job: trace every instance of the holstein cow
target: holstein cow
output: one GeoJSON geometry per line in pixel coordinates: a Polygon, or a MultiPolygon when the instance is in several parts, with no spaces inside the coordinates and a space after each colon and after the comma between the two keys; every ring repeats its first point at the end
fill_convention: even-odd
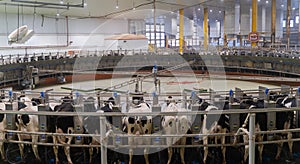
{"type": "MultiPolygon", "coordinates": [[[[218,115],[209,115],[205,114],[202,119],[202,134],[206,134],[223,133],[227,133],[229,129],[229,116],[224,114],[218,115]]],[[[224,145],[226,141],[226,137],[224,136],[204,136],[203,138],[204,152],[204,157],[203,162],[206,163],[207,161],[208,151],[208,147],[207,147],[209,139],[210,138],[214,139],[215,143],[217,144],[219,139],[220,141],[221,139],[221,144],[224,145]]],[[[200,98],[199,97],[198,102],[200,104],[199,109],[201,111],[206,111],[208,112],[214,110],[220,110],[215,106],[210,104],[200,98]]],[[[225,146],[221,146],[222,153],[223,157],[223,163],[226,163],[226,148],[225,146]]],[[[224,102],[224,110],[229,108],[228,103],[229,102],[224,102]]]]}
{"type": "MultiPolygon", "coordinates": [[[[108,112],[112,112],[113,110],[113,105],[115,105],[114,98],[109,98],[108,101],[105,101],[104,106],[100,108],[100,110],[96,107],[94,103],[95,99],[92,97],[90,97],[85,100],[89,102],[89,104],[85,105],[85,111],[87,107],[89,112],[102,112],[100,113],[108,112]]],[[[100,126],[100,121],[99,117],[87,116],[89,117],[84,118],[84,120],[83,122],[86,132],[92,135],[95,134],[99,134],[100,126]]],[[[93,137],[90,137],[87,142],[91,145],[99,145],[102,139],[93,137]]],[[[108,130],[107,134],[105,135],[107,136],[110,134],[111,130],[112,117],[110,116],[108,117],[107,118],[107,122],[106,126],[108,130]]],[[[90,147],[89,150],[90,157],[90,161],[88,162],[92,163],[93,149],[93,147],[90,147]]],[[[97,150],[98,153],[98,148],[96,148],[97,150]]]]}
{"type": "MultiPolygon", "coordinates": [[[[72,116],[58,116],[56,117],[55,118],[55,131],[56,133],[67,134],[73,134],[74,132],[74,117],[72,116]]],[[[65,154],[67,158],[68,163],[71,164],[72,162],[70,154],[70,146],[67,146],[71,144],[73,137],[71,136],[53,136],[53,143],[56,144],[65,144],[64,149],[65,154]]],[[[72,99],[69,97],[64,97],[63,100],[62,104],[60,105],[55,106],[54,111],[59,112],[75,112],[75,110],[73,104],[73,99],[72,99]]],[[[58,146],[55,146],[53,147],[56,160],[56,163],[59,163],[58,152],[58,146]]]]}
{"type": "MultiPolygon", "coordinates": [[[[294,119],[294,112],[292,111],[285,112],[283,111],[281,112],[277,112],[276,115],[276,129],[281,130],[286,130],[294,127],[293,121],[294,119]]],[[[294,97],[284,96],[286,97],[281,97],[277,98],[276,103],[276,107],[279,108],[287,108],[296,107],[296,98],[294,97]]],[[[293,158],[292,152],[293,146],[293,141],[291,141],[292,137],[292,132],[287,132],[285,133],[277,134],[278,139],[282,140],[283,139],[287,139],[288,141],[289,152],[290,158],[293,158]]],[[[279,160],[283,145],[283,142],[280,142],[278,145],[277,153],[275,159],[278,160],[279,160]]]]}
{"type": "MultiPolygon", "coordinates": [[[[54,116],[51,115],[47,116],[47,128],[48,132],[53,133],[72,134],[74,131],[74,117],[72,116],[54,116]]],[[[75,110],[73,104],[73,99],[70,99],[72,98],[66,96],[66,97],[62,98],[62,102],[60,103],[49,103],[49,112],[53,111],[54,112],[75,112],[75,110]]],[[[70,146],[68,146],[71,142],[73,138],[72,136],[52,136],[52,142],[55,144],[69,144],[64,146],[64,151],[68,161],[68,163],[72,163],[72,161],[70,155],[70,146]]],[[[32,103],[32,105],[37,106],[41,104],[43,100],[39,97],[40,98],[33,98],[31,99],[32,103]]],[[[56,161],[56,163],[59,163],[58,150],[58,146],[54,144],[53,148],[56,161]]]]}
{"type": "MultiPolygon", "coordinates": [[[[5,157],[4,145],[3,143],[5,142],[3,142],[5,139],[5,134],[4,130],[6,129],[6,115],[4,114],[0,114],[0,151],[2,160],[3,160],[7,159],[5,157]]],[[[1,97],[0,102],[0,111],[4,111],[5,109],[5,102],[9,101],[4,98],[6,97],[1,97]]]]}
{"type": "MultiPolygon", "coordinates": [[[[264,108],[264,100],[254,100],[251,98],[249,99],[247,99],[241,100],[240,105],[240,109],[249,109],[260,108],[264,108]]],[[[255,132],[259,132],[259,131],[263,130],[263,131],[267,129],[266,125],[267,119],[266,113],[258,113],[256,114],[255,125],[255,132]]],[[[249,126],[248,127],[249,117],[251,115],[247,114],[241,114],[240,117],[240,124],[243,126],[238,130],[241,131],[248,132],[249,126]]],[[[244,134],[243,137],[243,141],[245,144],[244,157],[243,162],[246,162],[247,159],[249,154],[249,138],[248,134],[244,134]]],[[[264,144],[258,144],[259,160],[260,164],[262,161],[262,156],[264,144]]],[[[258,142],[262,142],[264,137],[264,135],[262,134],[256,134],[255,136],[255,140],[258,142]]],[[[237,142],[237,136],[235,136],[234,143],[235,145],[237,142]]]]}
{"type": "MultiPolygon", "coordinates": [[[[151,134],[152,130],[152,117],[150,116],[126,116],[128,117],[124,117],[122,121],[123,125],[123,131],[128,133],[126,134],[130,135],[136,135],[151,134]]],[[[150,105],[143,101],[142,97],[141,99],[134,99],[133,101],[135,105],[133,105],[133,107],[129,109],[128,113],[148,113],[152,112],[150,105]]],[[[151,139],[149,138],[145,138],[141,140],[132,138],[134,137],[129,137],[128,140],[128,144],[130,145],[145,144],[150,145],[151,143],[151,139]]],[[[146,164],[149,164],[148,154],[149,152],[149,148],[145,148],[144,151],[144,156],[146,164]]],[[[129,164],[132,164],[133,154],[133,148],[129,148],[129,164]]]]}
{"type": "MultiPolygon", "coordinates": [[[[38,132],[39,128],[38,121],[38,117],[37,115],[19,114],[17,115],[16,116],[16,122],[17,130],[23,132],[38,132]]],[[[38,145],[36,144],[34,144],[38,142],[38,135],[34,135],[22,134],[18,133],[18,137],[19,141],[23,141],[26,140],[31,139],[32,143],[32,148],[35,156],[39,161],[40,159],[38,152],[38,145]]],[[[18,104],[19,111],[33,112],[37,112],[38,110],[37,106],[33,106],[31,103],[30,99],[27,97],[21,97],[18,104]]],[[[23,159],[24,156],[24,145],[23,143],[19,143],[20,154],[23,159]]]]}
{"type": "MultiPolygon", "coordinates": [[[[187,117],[187,116],[182,115],[178,116],[166,116],[162,117],[162,121],[161,122],[163,130],[165,134],[169,134],[178,135],[178,137],[170,137],[166,138],[168,149],[168,164],[172,163],[171,162],[173,152],[173,148],[171,146],[176,143],[179,145],[185,145],[186,143],[186,137],[182,137],[180,136],[186,134],[189,129],[191,124],[187,117]]],[[[167,106],[164,110],[164,112],[173,112],[186,111],[186,109],[179,108],[176,103],[172,98],[170,95],[167,100],[167,106]]],[[[185,164],[184,155],[185,149],[183,146],[180,150],[181,164],[185,164]]]]}

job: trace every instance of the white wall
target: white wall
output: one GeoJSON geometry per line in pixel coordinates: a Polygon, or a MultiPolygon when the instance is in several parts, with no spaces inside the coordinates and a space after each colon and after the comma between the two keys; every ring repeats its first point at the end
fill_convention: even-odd
{"type": "MultiPolygon", "coordinates": [[[[28,25],[28,29],[33,29],[35,33],[32,38],[28,40],[25,44],[17,44],[9,45],[7,37],[9,33],[10,33],[18,27],[17,15],[13,14],[8,14],[6,19],[5,13],[0,13],[0,21],[2,24],[0,27],[0,54],[8,54],[24,53],[24,49],[19,50],[15,49],[6,49],[9,47],[39,46],[54,46],[58,45],[61,46],[67,44],[67,22],[65,17],[60,17],[59,19],[47,17],[43,17],[39,15],[35,16],[31,15],[23,15],[24,20],[20,16],[19,26],[28,25]]],[[[100,49],[105,49],[104,37],[105,38],[112,35],[125,33],[129,33],[128,24],[128,20],[122,19],[115,20],[107,19],[73,19],[69,18],[69,41],[73,41],[69,48],[76,47],[85,46],[89,47],[96,46],[100,49]]],[[[28,53],[38,51],[36,52],[42,51],[37,49],[33,50],[27,49],[28,53]]]]}

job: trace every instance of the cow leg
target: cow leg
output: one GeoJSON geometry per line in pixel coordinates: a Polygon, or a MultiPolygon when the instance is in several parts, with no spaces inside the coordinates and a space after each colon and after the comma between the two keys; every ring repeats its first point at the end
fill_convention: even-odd
{"type": "Polygon", "coordinates": [[[208,145],[207,147],[208,143],[208,138],[206,135],[203,139],[204,149],[204,159],[203,160],[204,164],[206,164],[208,153],[208,145]]]}
{"type": "Polygon", "coordinates": [[[54,144],[58,144],[57,143],[57,139],[56,136],[51,137],[53,138],[53,143],[54,143],[53,149],[56,161],[56,164],[60,163],[59,162],[58,153],[58,146],[54,144]]]}
{"type": "MultiPolygon", "coordinates": [[[[262,163],[263,159],[262,161],[262,156],[264,145],[262,144],[258,144],[259,159],[259,162],[262,163]]],[[[263,135],[258,135],[257,137],[257,141],[260,142],[264,141],[263,140],[263,135]]]]}
{"type": "MultiPolygon", "coordinates": [[[[283,145],[283,142],[279,142],[281,143],[278,143],[278,147],[277,152],[275,159],[278,160],[279,160],[282,149],[283,145]]],[[[283,137],[280,137],[280,141],[282,138],[283,137]]]]}
{"type": "MultiPolygon", "coordinates": [[[[221,142],[222,146],[221,147],[223,158],[223,164],[227,163],[226,162],[226,146],[224,146],[225,144],[225,136],[222,136],[221,138],[221,142]]],[[[226,130],[225,131],[226,133],[226,130]]]]}
{"type": "Polygon", "coordinates": [[[173,148],[171,147],[169,147],[168,150],[168,160],[167,164],[170,164],[171,162],[173,152],[173,148]]]}
{"type": "Polygon", "coordinates": [[[290,132],[288,132],[287,139],[288,139],[289,153],[291,160],[293,157],[293,153],[292,155],[293,149],[293,141],[291,141],[292,137],[292,133],[290,132]]]}
{"type": "Polygon", "coordinates": [[[0,139],[3,141],[0,141],[0,148],[1,156],[2,160],[5,160],[5,153],[4,149],[3,140],[5,139],[5,135],[2,131],[0,134],[0,139]]]}
{"type": "MultiPolygon", "coordinates": [[[[20,153],[22,160],[24,157],[24,153],[23,152],[24,148],[24,144],[20,143],[18,144],[19,146],[20,153]]],[[[19,141],[21,141],[22,143],[23,139],[19,133],[18,135],[19,141]]],[[[18,129],[19,131],[21,130],[19,129],[18,129]]]]}
{"type": "MultiPolygon", "coordinates": [[[[185,152],[185,148],[183,147],[181,147],[180,150],[181,163],[184,164],[185,164],[184,156],[185,152]]],[[[186,143],[186,138],[184,137],[182,138],[181,139],[181,145],[185,145],[186,143]]]]}
{"type": "Polygon", "coordinates": [[[38,135],[33,135],[32,138],[32,143],[33,141],[32,147],[34,154],[36,158],[36,159],[40,160],[40,159],[38,151],[38,145],[36,144],[38,141],[38,135]]]}
{"type": "Polygon", "coordinates": [[[133,154],[133,149],[131,147],[129,150],[129,164],[132,164],[133,154]]]}
{"type": "Polygon", "coordinates": [[[249,145],[245,145],[244,156],[244,163],[247,163],[247,160],[249,152],[249,145]]]}
{"type": "MultiPolygon", "coordinates": [[[[68,162],[68,164],[72,164],[72,161],[70,155],[70,146],[65,146],[64,148],[65,154],[67,158],[68,162]]],[[[67,136],[67,141],[68,139],[67,144],[68,145],[70,145],[72,140],[72,136],[67,136]]],[[[68,134],[73,134],[73,129],[72,128],[68,128],[68,134]]]]}
{"type": "Polygon", "coordinates": [[[149,148],[145,148],[144,150],[144,154],[145,162],[147,164],[149,164],[149,160],[148,156],[149,154],[149,148]]]}

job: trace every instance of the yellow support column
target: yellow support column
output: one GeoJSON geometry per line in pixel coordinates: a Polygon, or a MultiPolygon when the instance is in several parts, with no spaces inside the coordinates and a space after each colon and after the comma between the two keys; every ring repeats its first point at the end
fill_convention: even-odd
{"type": "Polygon", "coordinates": [[[227,11],[224,11],[223,22],[223,36],[224,34],[223,38],[224,36],[223,40],[224,38],[223,45],[226,46],[227,46],[227,41],[226,28],[226,14],[225,16],[226,12],[227,11]]]}
{"type": "Polygon", "coordinates": [[[203,26],[204,32],[204,49],[207,50],[208,48],[208,9],[206,8],[204,8],[204,25],[203,23],[204,28],[203,26]]]}
{"type": "MultiPolygon", "coordinates": [[[[252,0],[252,32],[257,32],[257,11],[258,9],[257,0],[252,0]]],[[[253,42],[251,43],[252,47],[258,46],[257,45],[257,43],[253,42]]]]}
{"type": "Polygon", "coordinates": [[[272,14],[271,27],[271,43],[273,44],[275,43],[276,31],[276,0],[272,0],[272,12],[271,16],[272,14]]]}
{"type": "Polygon", "coordinates": [[[179,53],[182,54],[183,54],[183,40],[184,24],[184,11],[185,10],[181,9],[179,11],[180,18],[179,16],[179,47],[180,45],[179,49],[179,53]]]}

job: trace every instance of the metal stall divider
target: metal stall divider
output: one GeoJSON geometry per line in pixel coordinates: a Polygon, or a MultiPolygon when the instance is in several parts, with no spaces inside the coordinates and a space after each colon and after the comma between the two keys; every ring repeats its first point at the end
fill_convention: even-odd
{"type": "MultiPolygon", "coordinates": [[[[9,102],[5,103],[5,110],[10,111],[18,111],[18,103],[16,101],[17,98],[16,93],[11,92],[13,91],[9,91],[9,102]]],[[[6,114],[6,119],[7,129],[10,130],[16,130],[15,118],[15,114],[6,114]]],[[[10,140],[14,140],[16,135],[17,134],[15,134],[11,132],[9,132],[7,136],[7,139],[10,140]]]]}
{"type": "MultiPolygon", "coordinates": [[[[191,130],[192,134],[200,134],[201,132],[201,115],[198,115],[194,116],[193,114],[192,119],[192,125],[191,130]]],[[[194,111],[198,111],[200,106],[201,105],[197,103],[198,101],[198,96],[197,96],[195,91],[192,91],[191,96],[191,110],[194,111]]],[[[200,138],[198,136],[194,136],[192,141],[192,145],[196,145],[199,144],[200,138]]]]}
{"type": "MultiPolygon", "coordinates": [[[[153,134],[161,135],[162,133],[161,120],[161,116],[159,115],[154,117],[153,117],[152,121],[153,121],[152,125],[153,124],[152,128],[153,126],[152,132],[153,130],[153,134]]],[[[155,91],[154,93],[153,91],[152,95],[153,97],[153,101],[152,112],[161,112],[161,107],[158,102],[158,96],[155,91]]],[[[162,145],[164,142],[165,144],[164,139],[162,139],[159,137],[154,137],[156,138],[152,138],[152,143],[155,145],[162,145]]],[[[159,147],[156,149],[160,149],[159,147]]]]}
{"type": "MultiPolygon", "coordinates": [[[[269,89],[265,87],[259,86],[259,98],[260,100],[264,100],[264,108],[275,108],[276,106],[275,102],[271,102],[269,96],[270,96],[269,91],[269,89]]],[[[267,117],[267,129],[268,131],[275,130],[276,128],[276,112],[270,112],[266,111],[267,117]]],[[[272,141],[274,134],[267,134],[267,139],[272,141]]]]}
{"type": "MultiPolygon", "coordinates": [[[[42,103],[38,105],[38,109],[39,113],[40,111],[42,112],[49,111],[48,96],[45,96],[48,94],[44,92],[40,92],[41,102],[42,103]]],[[[40,115],[38,116],[39,126],[39,132],[47,132],[48,128],[47,130],[47,116],[45,115],[40,115]]],[[[47,136],[45,134],[41,134],[39,137],[39,141],[45,143],[47,142],[47,136]]]]}
{"type": "MultiPolygon", "coordinates": [[[[229,109],[240,109],[240,104],[235,102],[234,103],[234,99],[238,100],[239,102],[242,98],[241,99],[243,92],[240,88],[235,88],[235,94],[232,89],[231,91],[230,89],[229,94],[229,99],[231,100],[229,104],[229,109]]],[[[234,133],[239,129],[240,121],[240,114],[230,114],[230,119],[229,124],[230,128],[230,132],[234,133]]],[[[233,135],[230,139],[231,143],[232,142],[234,141],[234,137],[233,135]]]]}
{"type": "MultiPolygon", "coordinates": [[[[74,110],[77,112],[84,112],[86,108],[87,107],[83,106],[87,104],[83,104],[83,95],[79,94],[76,90],[75,93],[75,99],[74,110]]],[[[74,133],[77,134],[83,134],[84,131],[82,126],[83,120],[83,116],[75,116],[73,117],[74,123],[74,133]]],[[[83,140],[81,136],[76,136],[75,141],[76,144],[82,144],[83,142],[83,140]]],[[[92,103],[93,106],[94,104],[94,102],[90,102],[88,102],[89,104],[92,103]]]]}
{"type": "MultiPolygon", "coordinates": [[[[298,109],[300,106],[300,87],[298,87],[297,89],[296,96],[296,100],[298,101],[296,101],[298,109]]],[[[300,125],[300,119],[299,121],[300,117],[300,113],[297,109],[296,116],[296,125],[299,129],[300,125]]]]}
{"type": "MultiPolygon", "coordinates": [[[[118,134],[122,134],[122,117],[120,116],[113,116],[112,119],[113,131],[115,135],[114,134],[113,140],[112,142],[116,149],[120,146],[118,145],[123,145],[125,140],[125,138],[121,138],[118,134]]],[[[115,101],[115,105],[113,107],[113,112],[121,112],[121,99],[120,95],[115,92],[114,95],[115,101]]]]}

